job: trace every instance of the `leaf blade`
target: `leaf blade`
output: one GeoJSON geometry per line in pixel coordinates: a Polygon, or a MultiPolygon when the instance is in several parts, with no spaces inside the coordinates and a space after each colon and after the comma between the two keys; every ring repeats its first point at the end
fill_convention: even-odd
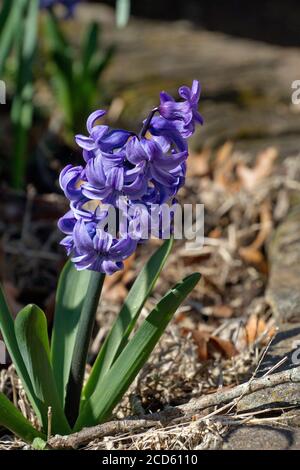
{"type": "Polygon", "coordinates": [[[130,15],[131,0],[117,0],[116,7],[116,22],[118,27],[121,28],[125,27],[127,25],[130,15]]]}
{"type": "Polygon", "coordinates": [[[15,321],[15,330],[17,342],[34,389],[34,391],[39,401],[39,406],[43,421],[44,430],[48,422],[48,408],[51,407],[52,411],[52,428],[54,433],[67,434],[71,431],[61,406],[50,361],[50,351],[47,328],[47,321],[43,312],[35,305],[29,305],[20,311],[15,321]]]}
{"type": "Polygon", "coordinates": [[[172,288],[157,305],[148,316],[134,336],[127,345],[109,371],[98,385],[97,388],[84,405],[78,419],[75,427],[75,431],[79,430],[84,426],[91,426],[105,421],[109,417],[115,406],[119,401],[145,363],[175,312],[181,303],[192,290],[200,279],[200,274],[196,273],[189,276],[172,288]]]}
{"type": "Polygon", "coordinates": [[[3,292],[0,285],[0,330],[4,339],[5,343],[16,369],[18,375],[21,380],[27,395],[41,424],[42,424],[42,417],[39,408],[38,400],[34,392],[27,370],[20,352],[15,334],[14,323],[11,315],[3,292]]]}
{"type": "Polygon", "coordinates": [[[67,383],[69,378],[71,364],[78,326],[80,315],[88,287],[91,274],[91,271],[86,270],[82,271],[77,271],[71,261],[68,261],[65,266],[60,276],[56,297],[56,302],[55,313],[51,344],[51,361],[61,404],[64,407],[67,383]]]}
{"type": "Polygon", "coordinates": [[[127,341],[129,336],[135,325],[138,317],[158,278],[168,257],[173,245],[173,238],[165,242],[151,257],[138,276],[132,287],[116,320],[99,353],[92,370],[88,381],[83,391],[83,398],[86,399],[93,393],[97,385],[105,374],[109,369],[120,351],[127,341]]]}
{"type": "Polygon", "coordinates": [[[17,82],[17,88],[13,102],[11,112],[11,117],[15,132],[14,141],[14,161],[12,179],[14,187],[19,188],[23,186],[26,163],[26,151],[28,140],[28,132],[31,126],[33,113],[33,97],[34,91],[33,76],[32,72],[37,43],[37,28],[39,5],[39,0],[33,0],[27,4],[27,10],[24,24],[20,21],[22,28],[19,32],[18,43],[19,54],[18,59],[17,82]]]}
{"type": "Polygon", "coordinates": [[[11,431],[16,435],[26,442],[32,443],[35,438],[45,439],[45,435],[34,428],[29,422],[20,412],[10,401],[4,394],[0,392],[0,425],[3,426],[11,431]]]}

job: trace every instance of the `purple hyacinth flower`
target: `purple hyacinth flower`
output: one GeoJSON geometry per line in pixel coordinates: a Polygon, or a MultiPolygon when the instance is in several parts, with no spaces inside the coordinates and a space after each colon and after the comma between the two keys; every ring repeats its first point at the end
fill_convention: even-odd
{"type": "Polygon", "coordinates": [[[58,227],[61,231],[63,233],[67,235],[67,236],[62,239],[60,243],[66,250],[68,256],[72,253],[74,246],[74,242],[72,234],[73,234],[73,230],[77,221],[74,215],[72,210],[70,210],[62,217],[58,220],[58,227]]]}
{"type": "Polygon", "coordinates": [[[172,212],[166,210],[165,204],[174,203],[176,195],[185,182],[186,170],[186,162],[188,155],[187,139],[194,131],[196,123],[202,124],[203,120],[197,110],[200,93],[199,83],[194,81],[191,89],[187,87],[180,87],[179,93],[183,101],[178,103],[168,94],[162,92],[160,106],[151,111],[143,126],[139,135],[123,130],[114,130],[105,125],[100,125],[96,122],[105,115],[105,111],[99,110],[91,114],[87,121],[88,136],[76,135],[76,142],[83,149],[84,167],[68,165],[60,174],[60,185],[70,201],[70,210],[59,220],[58,227],[66,235],[61,243],[70,255],[77,269],[88,269],[111,274],[123,267],[123,262],[136,248],[137,244],[145,241],[154,231],[156,236],[162,238],[171,234],[174,219],[172,212]],[[115,209],[115,227],[111,226],[110,209],[115,209]],[[156,116],[158,110],[160,115],[156,116]]]}
{"type": "Polygon", "coordinates": [[[149,130],[152,135],[157,142],[164,148],[168,146],[175,146],[176,149],[181,152],[183,151],[187,151],[188,148],[186,139],[179,133],[177,128],[175,124],[171,121],[169,121],[160,116],[156,116],[152,118],[149,130]]]}
{"type": "Polygon", "coordinates": [[[131,197],[138,197],[146,192],[147,188],[147,182],[141,173],[139,169],[135,167],[126,161],[126,155],[125,151],[108,154],[103,152],[88,161],[86,167],[86,175],[87,181],[82,186],[82,192],[87,198],[94,199],[98,199],[106,203],[110,203],[115,204],[116,199],[121,195],[125,194],[131,197]]]}
{"type": "Polygon", "coordinates": [[[74,252],[72,260],[78,270],[88,269],[108,274],[110,275],[123,268],[123,261],[131,255],[136,250],[137,242],[128,236],[119,240],[112,237],[112,235],[100,229],[97,230],[97,225],[93,223],[86,224],[83,220],[78,220],[73,230],[74,244],[74,252]]]}
{"type": "Polygon", "coordinates": [[[136,166],[140,173],[143,174],[145,179],[152,179],[153,181],[171,188],[177,181],[178,176],[181,174],[181,165],[186,159],[188,155],[187,151],[169,154],[171,155],[166,155],[160,145],[155,141],[143,137],[140,139],[134,136],[127,144],[126,148],[127,158],[129,162],[136,166]]]}
{"type": "Polygon", "coordinates": [[[78,166],[74,167],[69,164],[62,170],[60,174],[59,181],[60,185],[64,192],[67,198],[71,200],[76,200],[82,197],[82,193],[80,184],[84,178],[84,170],[82,166],[78,166]]]}
{"type": "Polygon", "coordinates": [[[178,152],[179,153],[172,152],[168,155],[166,155],[160,145],[156,141],[144,138],[139,139],[134,136],[127,144],[126,149],[128,161],[134,165],[136,165],[136,170],[140,172],[144,181],[150,181],[158,188],[164,187],[165,196],[170,197],[174,195],[177,191],[183,175],[182,167],[188,155],[188,151],[178,152]]]}
{"type": "Polygon", "coordinates": [[[89,136],[87,137],[80,134],[75,136],[76,143],[83,149],[83,154],[85,161],[87,161],[95,156],[100,152],[113,152],[114,150],[122,148],[132,134],[133,133],[120,129],[114,130],[110,130],[108,126],[104,125],[95,125],[96,121],[103,117],[107,112],[103,110],[97,110],[90,115],[87,121],[87,129],[89,136]]]}
{"type": "Polygon", "coordinates": [[[195,123],[203,124],[203,119],[198,110],[198,105],[201,89],[198,81],[194,80],[191,88],[185,86],[179,87],[179,96],[185,100],[182,102],[176,102],[173,97],[165,92],[160,93],[160,105],[158,108],[160,115],[167,120],[172,121],[183,138],[189,138],[195,131],[195,123]]]}
{"type": "Polygon", "coordinates": [[[80,1],[81,0],[40,0],[40,8],[43,9],[48,9],[53,7],[57,4],[59,4],[63,5],[66,9],[66,18],[72,16],[73,16],[75,8],[80,1]]]}

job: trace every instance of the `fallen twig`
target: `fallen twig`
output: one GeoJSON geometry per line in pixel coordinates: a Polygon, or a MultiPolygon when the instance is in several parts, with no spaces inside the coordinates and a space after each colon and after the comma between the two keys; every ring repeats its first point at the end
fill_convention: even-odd
{"type": "MultiPolygon", "coordinates": [[[[156,426],[161,426],[171,421],[186,418],[202,410],[212,407],[232,402],[236,403],[240,396],[244,396],[259,390],[273,387],[280,384],[294,382],[300,382],[300,366],[292,369],[255,379],[225,391],[219,391],[213,394],[194,399],[185,404],[174,407],[170,407],[160,412],[147,415],[142,418],[130,417],[124,420],[112,421],[89,428],[85,428],[78,432],[67,436],[61,436],[57,435],[51,438],[48,443],[51,448],[71,448],[75,449],[92,440],[100,439],[106,436],[111,436],[120,433],[126,433],[156,426]]],[[[214,413],[220,412],[226,406],[214,411],[214,413]]]]}

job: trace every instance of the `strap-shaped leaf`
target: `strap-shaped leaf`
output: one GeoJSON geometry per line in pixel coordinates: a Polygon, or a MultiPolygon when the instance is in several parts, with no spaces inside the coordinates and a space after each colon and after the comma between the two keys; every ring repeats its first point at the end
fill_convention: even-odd
{"type": "Polygon", "coordinates": [[[74,124],[74,100],[78,91],[75,87],[73,69],[74,62],[72,55],[72,51],[64,35],[62,30],[59,26],[59,21],[56,17],[54,12],[51,9],[46,12],[45,23],[47,38],[47,44],[53,64],[55,68],[53,75],[53,80],[57,96],[64,112],[67,123],[71,129],[74,124]]]}
{"type": "Polygon", "coordinates": [[[4,0],[2,3],[2,7],[0,13],[0,36],[1,34],[3,29],[6,23],[8,17],[12,9],[12,5],[13,7],[11,0],[4,0]]]}
{"type": "Polygon", "coordinates": [[[17,82],[17,88],[13,102],[11,113],[11,117],[14,128],[14,153],[13,176],[13,185],[18,188],[22,187],[24,181],[24,177],[26,162],[26,151],[28,140],[28,132],[31,126],[33,111],[33,95],[34,91],[33,78],[33,65],[37,43],[37,28],[39,5],[39,0],[32,0],[28,3],[25,20],[20,20],[18,26],[18,46],[19,52],[18,59],[17,82]]]}
{"type": "Polygon", "coordinates": [[[88,68],[89,76],[85,78],[87,78],[91,79],[95,82],[99,80],[100,77],[103,72],[108,66],[113,58],[116,52],[116,46],[112,43],[102,54],[98,54],[94,56],[92,61],[90,63],[89,70],[88,68]]]}
{"type": "Polygon", "coordinates": [[[19,0],[19,4],[17,7],[13,8],[11,0],[9,7],[7,0],[3,5],[1,13],[1,25],[0,36],[0,74],[2,74],[5,66],[5,63],[12,47],[19,30],[22,17],[28,0],[19,0]]]}
{"type": "Polygon", "coordinates": [[[121,28],[126,26],[128,22],[130,16],[131,0],[117,0],[116,7],[116,18],[117,26],[121,28]]]}
{"type": "Polygon", "coordinates": [[[0,392],[0,425],[3,426],[11,431],[16,435],[26,442],[32,443],[34,439],[39,438],[44,440],[45,436],[34,428],[24,416],[20,412],[10,401],[4,394],[0,392]]]}
{"type": "Polygon", "coordinates": [[[22,382],[23,386],[30,401],[39,420],[40,424],[42,424],[42,419],[41,414],[39,408],[39,401],[36,396],[34,392],[33,387],[22,357],[19,350],[18,344],[16,339],[14,327],[14,323],[5,299],[1,286],[0,287],[0,330],[12,360],[16,369],[18,375],[22,382]]]}
{"type": "Polygon", "coordinates": [[[61,405],[64,407],[67,382],[68,382],[76,337],[80,315],[87,292],[91,274],[91,271],[86,270],[82,271],[77,271],[71,261],[68,261],[65,266],[60,276],[57,290],[55,314],[51,345],[51,361],[61,405]]]}
{"type": "Polygon", "coordinates": [[[69,423],[73,427],[78,417],[80,407],[81,395],[83,386],[87,357],[98,306],[105,278],[105,274],[100,272],[92,271],[84,303],[82,309],[78,325],[73,354],[71,363],[69,380],[67,384],[65,406],[65,413],[69,423]]]}
{"type": "Polygon", "coordinates": [[[78,430],[85,426],[91,426],[103,422],[108,419],[116,405],[120,400],[138,373],[145,363],[164,331],[169,322],[182,302],[192,290],[200,279],[200,275],[197,273],[189,276],[173,287],[157,305],[153,311],[147,317],[131,340],[129,342],[104,378],[97,386],[96,390],[84,404],[74,430],[78,430]]]}
{"type": "Polygon", "coordinates": [[[130,334],[135,326],[137,319],[157,280],[170,253],[173,243],[173,239],[165,241],[163,245],[153,254],[138,276],[131,289],[117,318],[100,351],[94,365],[88,381],[83,392],[83,399],[89,398],[99,383],[111,366],[124,346],[126,345],[130,334]]]}
{"type": "Polygon", "coordinates": [[[45,316],[41,309],[34,305],[29,305],[20,311],[15,321],[15,331],[19,349],[21,353],[33,386],[35,394],[39,400],[39,407],[43,420],[44,430],[46,426],[48,409],[50,406],[52,410],[52,429],[54,433],[66,434],[70,432],[70,428],[65,417],[58,395],[54,377],[50,361],[50,352],[47,329],[47,321],[45,316]]]}
{"type": "Polygon", "coordinates": [[[82,54],[82,68],[83,72],[88,69],[91,61],[98,50],[99,28],[99,24],[93,21],[88,27],[85,37],[83,41],[82,54]]]}

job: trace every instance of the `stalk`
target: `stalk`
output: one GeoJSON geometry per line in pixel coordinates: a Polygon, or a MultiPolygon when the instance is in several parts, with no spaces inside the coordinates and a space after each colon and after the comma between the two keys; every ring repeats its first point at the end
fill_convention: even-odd
{"type": "Polygon", "coordinates": [[[145,121],[143,126],[139,135],[139,138],[145,137],[146,134],[148,130],[151,123],[151,121],[153,117],[158,110],[158,108],[154,108],[150,113],[145,121]]]}

